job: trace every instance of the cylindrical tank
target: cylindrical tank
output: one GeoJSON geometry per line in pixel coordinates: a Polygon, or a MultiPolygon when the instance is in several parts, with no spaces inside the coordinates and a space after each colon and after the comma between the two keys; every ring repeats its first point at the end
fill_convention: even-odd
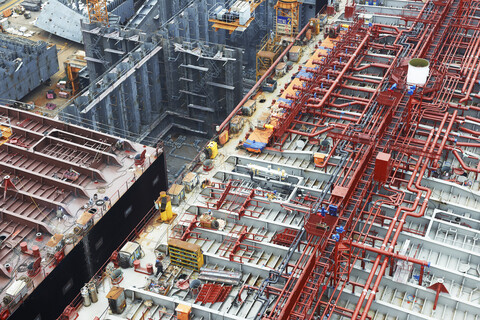
{"type": "Polygon", "coordinates": [[[407,84],[423,86],[426,82],[429,75],[429,61],[425,59],[418,58],[414,58],[409,61],[408,65],[407,80],[407,84]]]}
{"type": "Polygon", "coordinates": [[[96,303],[98,301],[97,290],[96,285],[93,283],[89,283],[88,285],[88,289],[90,294],[90,298],[92,303],[96,303]]]}
{"type": "Polygon", "coordinates": [[[35,245],[31,247],[33,254],[34,257],[40,257],[40,250],[38,246],[35,245]]]}
{"type": "Polygon", "coordinates": [[[91,305],[91,301],[88,288],[87,287],[83,287],[81,290],[81,294],[83,298],[83,304],[86,308],[87,307],[91,305]]]}
{"type": "Polygon", "coordinates": [[[153,265],[152,263],[148,263],[146,266],[147,272],[148,274],[152,274],[154,273],[153,269],[153,265]]]}

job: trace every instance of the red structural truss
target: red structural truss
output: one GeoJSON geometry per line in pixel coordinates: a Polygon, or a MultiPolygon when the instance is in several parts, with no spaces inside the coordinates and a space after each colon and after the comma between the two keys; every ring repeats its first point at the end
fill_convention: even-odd
{"type": "MultiPolygon", "coordinates": [[[[286,143],[301,136],[306,142],[315,145],[325,141],[331,141],[330,149],[321,167],[334,167],[334,177],[323,197],[310,202],[298,197],[291,202],[301,204],[311,204],[311,210],[306,215],[302,242],[296,242],[297,234],[286,230],[274,236],[274,242],[300,251],[300,257],[294,265],[286,261],[259,289],[257,297],[267,305],[258,316],[262,319],[328,319],[335,314],[352,319],[366,319],[383,275],[388,271],[392,274],[397,260],[404,260],[416,264],[421,271],[419,283],[422,283],[424,270],[428,262],[398,254],[394,249],[401,232],[425,233],[421,230],[410,230],[404,226],[407,217],[423,217],[432,192],[429,188],[422,186],[422,177],[438,174],[442,162],[454,158],[463,172],[480,173],[480,162],[476,155],[466,152],[468,147],[480,147],[480,131],[473,129],[480,124],[480,101],[474,90],[479,84],[480,60],[480,1],[449,1],[426,1],[415,16],[407,15],[401,17],[408,27],[401,30],[395,26],[375,24],[368,26],[359,18],[336,39],[335,47],[326,55],[316,57],[314,68],[303,68],[311,77],[299,77],[303,84],[295,86],[296,95],[287,96],[292,104],[279,104],[284,112],[277,113],[277,123],[268,148],[282,151],[286,143]],[[430,73],[426,84],[412,87],[406,83],[407,63],[411,58],[424,58],[430,61],[430,73]],[[370,263],[371,270],[365,284],[353,283],[349,277],[352,266],[358,262],[364,265],[366,252],[375,257],[370,263]],[[355,306],[350,309],[338,306],[338,302],[347,286],[364,288],[355,306]],[[386,237],[379,238],[370,228],[375,223],[388,227],[386,237]],[[380,205],[389,205],[395,208],[394,216],[386,216],[380,205]],[[407,200],[399,185],[415,195],[413,200],[407,200]],[[285,284],[280,291],[276,284],[281,277],[285,284]],[[273,293],[274,299],[266,297],[265,292],[273,293]]],[[[219,193],[216,205],[223,205],[227,200],[238,207],[237,214],[246,214],[245,203],[252,203],[253,190],[250,195],[235,198],[219,193]]],[[[234,186],[221,187],[226,193],[234,186]]]]}
{"type": "Polygon", "coordinates": [[[231,180],[226,183],[214,183],[210,186],[208,195],[204,195],[207,197],[207,208],[212,209],[222,209],[230,213],[228,217],[237,220],[244,216],[259,218],[263,214],[262,210],[255,210],[260,208],[262,203],[268,204],[268,201],[256,199],[254,197],[268,198],[269,195],[273,195],[273,193],[262,189],[258,189],[242,186],[242,182],[239,180],[231,180]]]}
{"type": "Polygon", "coordinates": [[[273,239],[272,237],[272,242],[279,245],[286,246],[290,246],[294,241],[298,233],[298,231],[297,230],[289,229],[288,228],[274,235],[273,239]]]}
{"type": "Polygon", "coordinates": [[[224,302],[229,293],[232,289],[232,286],[224,286],[216,284],[209,283],[204,284],[195,301],[195,302],[208,303],[224,302]]]}

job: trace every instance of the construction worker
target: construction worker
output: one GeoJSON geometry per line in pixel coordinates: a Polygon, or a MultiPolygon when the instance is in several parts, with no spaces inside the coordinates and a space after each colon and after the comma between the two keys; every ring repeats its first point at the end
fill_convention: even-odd
{"type": "Polygon", "coordinates": [[[163,274],[164,270],[163,269],[162,259],[163,261],[163,255],[159,254],[157,257],[155,265],[156,269],[156,273],[155,275],[157,278],[160,273],[163,274]]]}

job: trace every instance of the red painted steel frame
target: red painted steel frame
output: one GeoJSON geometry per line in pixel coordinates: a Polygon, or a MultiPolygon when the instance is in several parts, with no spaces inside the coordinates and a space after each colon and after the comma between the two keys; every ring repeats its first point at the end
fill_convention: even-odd
{"type": "MultiPolygon", "coordinates": [[[[480,7],[480,1],[448,1],[424,4],[417,17],[405,17],[405,21],[412,22],[409,29],[401,30],[397,27],[377,24],[366,30],[361,23],[354,24],[327,56],[316,62],[319,67],[307,69],[314,77],[300,77],[305,85],[294,87],[301,94],[287,97],[293,101],[290,106],[282,105],[286,112],[280,117],[271,146],[281,150],[285,142],[296,136],[306,137],[310,143],[318,143],[320,135],[329,137],[334,141],[322,167],[336,166],[331,157],[336,153],[341,141],[347,142],[345,150],[352,152],[348,162],[333,185],[345,187],[345,194],[340,198],[330,195],[322,205],[334,204],[339,207],[339,215],[329,230],[307,236],[300,259],[294,264],[284,287],[264,319],[311,319],[318,314],[324,320],[336,313],[354,319],[366,319],[385,271],[389,267],[392,275],[394,259],[406,260],[420,266],[419,284],[422,284],[424,270],[430,263],[417,259],[398,255],[393,250],[402,232],[417,232],[404,227],[407,217],[423,217],[432,191],[421,185],[422,178],[438,169],[440,159],[452,155],[466,172],[480,173],[480,159],[470,156],[477,167],[465,163],[464,147],[480,147],[480,132],[464,126],[469,121],[480,125],[480,119],[471,115],[463,116],[466,110],[480,111],[475,105],[462,106],[471,100],[473,87],[479,82],[480,62],[480,17],[474,16],[480,7]],[[391,92],[395,99],[379,99],[380,95],[388,98],[388,90],[379,95],[382,83],[391,85],[392,70],[397,64],[400,53],[407,57],[423,57],[430,60],[432,71],[427,85],[408,96],[399,91],[391,92]],[[340,261],[353,265],[366,251],[373,252],[377,256],[368,262],[373,265],[365,284],[352,284],[364,288],[353,311],[338,307],[336,303],[349,280],[349,267],[340,267],[340,261]],[[383,150],[393,155],[390,176],[377,185],[392,195],[386,196],[372,190],[372,158],[383,150]],[[365,47],[383,49],[377,39],[387,34],[396,39],[392,45],[382,45],[393,57],[386,63],[369,60],[365,47]],[[381,80],[365,81],[370,87],[358,87],[349,83],[363,80],[355,73],[367,70],[379,72],[381,80]],[[360,123],[367,110],[376,107],[372,116],[361,132],[352,132],[353,125],[360,123]],[[340,224],[346,229],[339,244],[331,240],[332,230],[340,224]],[[388,229],[384,238],[378,238],[373,234],[372,225],[379,222],[388,229]],[[389,188],[400,183],[416,196],[414,201],[406,201],[404,192],[389,188]],[[379,208],[384,204],[394,205],[396,209],[392,216],[385,216],[379,208]],[[370,209],[358,201],[360,194],[366,199],[379,198],[370,209]],[[415,28],[419,30],[415,38],[409,37],[410,47],[402,46],[402,41],[415,28]],[[329,293],[330,297],[325,297],[327,283],[335,284],[333,288],[338,294],[329,293]],[[358,112],[360,116],[342,116],[344,108],[358,112]],[[409,180],[401,179],[400,170],[411,172],[409,180]],[[455,130],[466,132],[469,136],[452,135],[455,130]],[[368,238],[374,243],[381,243],[380,247],[367,245],[368,238]],[[360,212],[362,218],[353,221],[355,211],[360,212]],[[457,73],[454,64],[461,65],[460,77],[457,73]],[[351,242],[354,233],[362,242],[351,242]],[[467,30],[471,33],[470,40],[464,40],[467,30]],[[378,104],[383,104],[386,108],[378,108],[378,104]]],[[[400,62],[403,74],[397,69],[394,78],[404,83],[397,83],[401,89],[405,87],[406,63],[400,62]]],[[[322,218],[312,216],[306,222],[306,230],[315,230],[317,224],[324,223],[322,218]]]]}

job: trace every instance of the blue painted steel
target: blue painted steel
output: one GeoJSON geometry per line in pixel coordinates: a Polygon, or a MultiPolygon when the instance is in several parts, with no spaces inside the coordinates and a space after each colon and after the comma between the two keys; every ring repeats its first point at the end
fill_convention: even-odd
{"type": "Polygon", "coordinates": [[[58,63],[56,46],[48,46],[48,44],[42,41],[37,42],[6,35],[0,35],[0,77],[1,81],[0,90],[0,98],[7,100],[19,100],[45,81],[58,71],[58,63]]]}

